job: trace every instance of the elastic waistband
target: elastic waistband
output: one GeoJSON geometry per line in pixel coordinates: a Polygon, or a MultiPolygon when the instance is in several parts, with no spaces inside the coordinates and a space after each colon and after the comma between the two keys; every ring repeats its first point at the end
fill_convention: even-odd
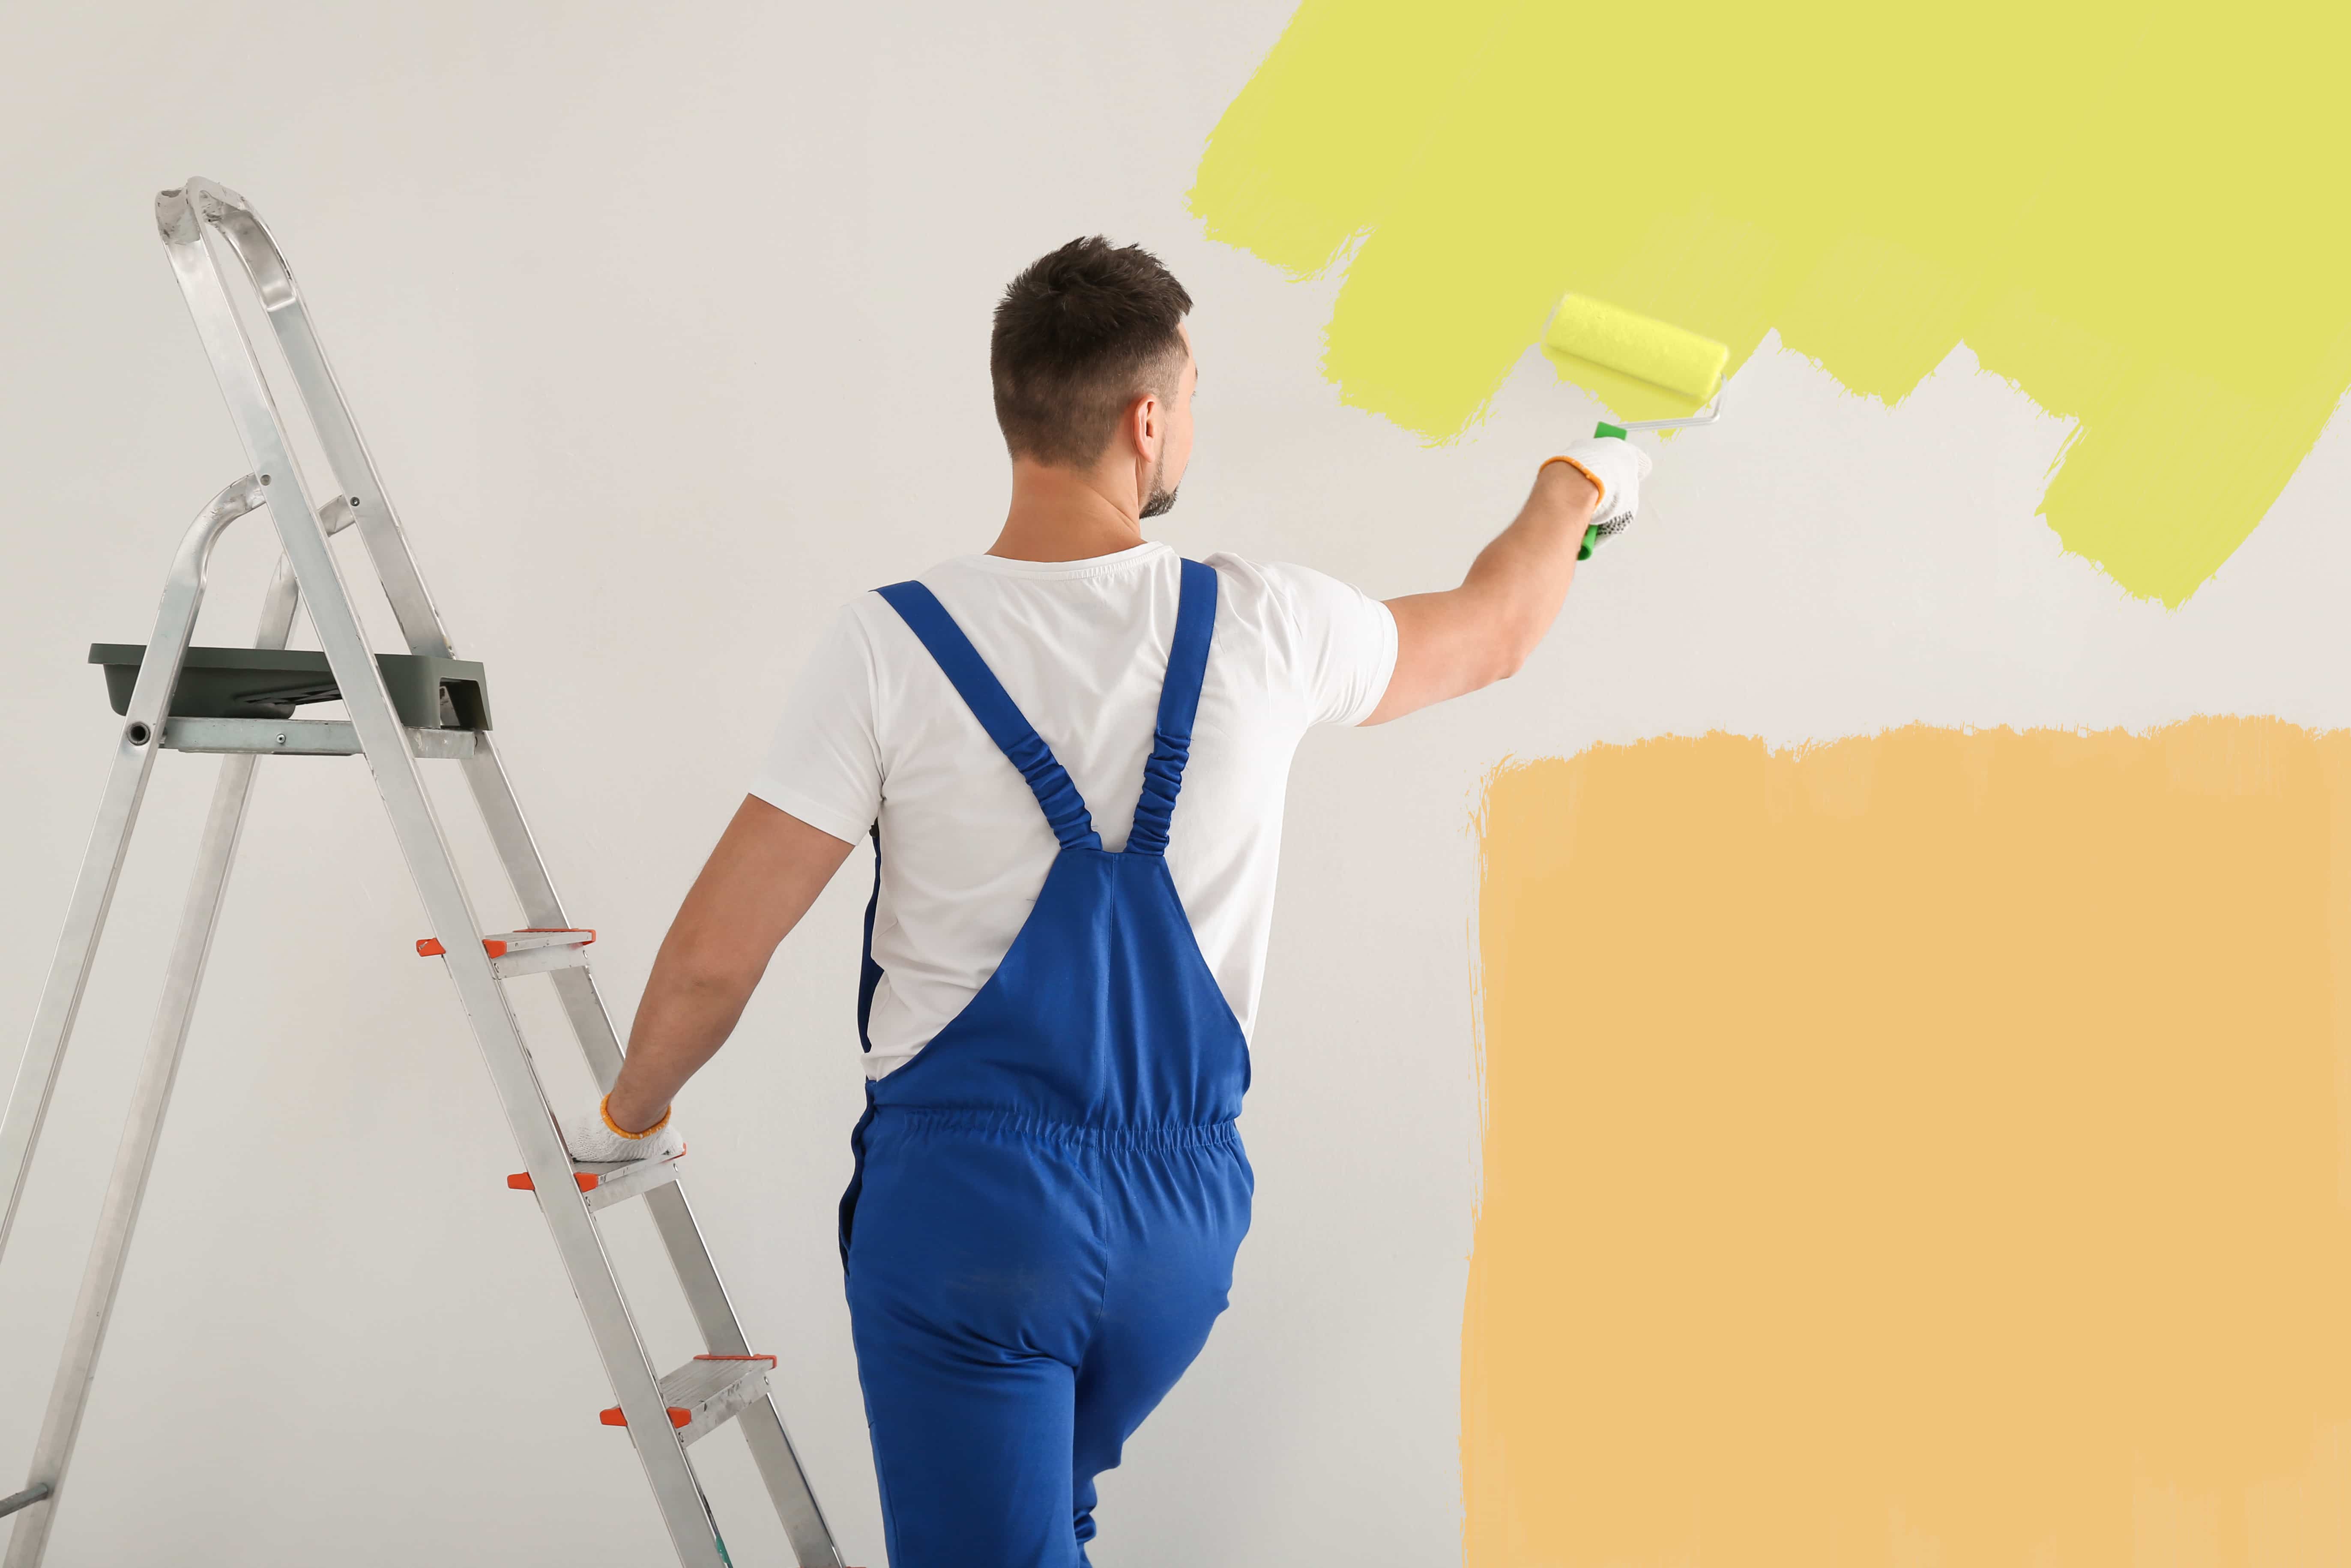
{"type": "Polygon", "coordinates": [[[1120,1150],[1153,1150],[1199,1146],[1238,1145],[1239,1136],[1234,1119],[1200,1124],[1146,1126],[1101,1126],[1065,1122],[1011,1111],[983,1108],[876,1105],[873,1113],[876,1126],[888,1123],[928,1129],[993,1133],[1084,1147],[1120,1150]]]}

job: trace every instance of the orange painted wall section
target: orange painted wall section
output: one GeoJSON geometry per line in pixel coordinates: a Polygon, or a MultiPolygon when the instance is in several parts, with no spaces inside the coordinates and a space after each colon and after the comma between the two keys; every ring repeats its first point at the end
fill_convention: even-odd
{"type": "Polygon", "coordinates": [[[2351,1563],[2351,1067],[2343,1000],[2351,973],[2351,735],[2229,717],[2133,734],[1907,729],[1790,752],[1731,736],[1650,741],[1499,770],[1486,802],[1480,934],[1489,1126],[1464,1339],[1465,1523],[1471,1567],[2187,1568],[2351,1563]]]}

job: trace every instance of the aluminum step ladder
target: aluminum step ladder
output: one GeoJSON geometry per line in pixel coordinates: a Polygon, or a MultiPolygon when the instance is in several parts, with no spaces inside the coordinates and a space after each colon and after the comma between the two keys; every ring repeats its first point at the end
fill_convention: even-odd
{"type": "Polygon", "coordinates": [[[730,1420],[744,1434],[801,1568],[841,1568],[835,1546],[769,1393],[774,1358],[751,1353],[678,1182],[675,1162],[577,1163],[569,1157],[505,992],[509,977],[549,973],[596,1081],[609,1089],[622,1052],[586,963],[592,931],[575,929],[557,896],[499,759],[478,689],[469,727],[443,694],[439,713],[401,712],[368,643],[329,538],[357,528],[413,657],[447,661],[455,655],[280,249],[246,200],[214,183],[194,178],[155,202],[161,234],[253,468],[206,505],[180,545],[127,703],[110,780],[0,1134],[0,1249],[5,1246],[154,758],[160,749],[225,754],[153,1028],[26,1487],[0,1502],[16,1518],[4,1568],[35,1568],[46,1551],[178,1066],[259,755],[364,756],[434,933],[418,951],[443,959],[507,1115],[526,1168],[508,1184],[535,1193],[618,1401],[601,1418],[628,1429],[682,1565],[717,1568],[730,1561],[688,1458],[687,1446],[730,1420]],[[256,649],[284,650],[298,603],[306,601],[347,720],[174,715],[172,700],[202,600],[209,552],[227,525],[256,508],[269,513],[284,551],[266,597],[256,649]],[[648,1205],[707,1350],[668,1375],[655,1374],[602,1243],[592,1211],[633,1197],[648,1205]],[[465,777],[531,930],[483,935],[419,773],[419,759],[454,759],[465,777]],[[297,403],[324,455],[333,491],[315,501],[220,263],[224,249],[249,280],[290,371],[297,403]]]}

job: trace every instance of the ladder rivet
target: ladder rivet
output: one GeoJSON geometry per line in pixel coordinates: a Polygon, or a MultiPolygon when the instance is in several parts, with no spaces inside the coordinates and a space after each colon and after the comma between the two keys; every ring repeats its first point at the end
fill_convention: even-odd
{"type": "Polygon", "coordinates": [[[151,737],[150,728],[144,722],[134,722],[127,727],[126,737],[133,747],[144,747],[151,737]]]}
{"type": "Polygon", "coordinates": [[[259,476],[259,482],[264,486],[268,486],[272,481],[272,476],[266,473],[259,476]]]}
{"type": "Polygon", "coordinates": [[[352,507],[357,508],[361,505],[360,497],[354,496],[350,497],[350,504],[352,507]]]}

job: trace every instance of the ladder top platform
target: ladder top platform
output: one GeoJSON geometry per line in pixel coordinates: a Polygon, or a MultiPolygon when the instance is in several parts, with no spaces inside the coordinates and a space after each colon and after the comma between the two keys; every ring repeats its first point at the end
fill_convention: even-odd
{"type": "MultiPolygon", "coordinates": [[[[247,647],[190,647],[185,651],[169,709],[171,717],[287,719],[298,706],[341,700],[340,689],[324,652],[247,647]]],[[[404,653],[379,653],[374,655],[402,724],[411,729],[491,729],[485,668],[480,662],[404,653]]],[[[91,644],[88,661],[104,667],[112,710],[126,715],[146,651],[144,644],[100,643],[91,644]]]]}

